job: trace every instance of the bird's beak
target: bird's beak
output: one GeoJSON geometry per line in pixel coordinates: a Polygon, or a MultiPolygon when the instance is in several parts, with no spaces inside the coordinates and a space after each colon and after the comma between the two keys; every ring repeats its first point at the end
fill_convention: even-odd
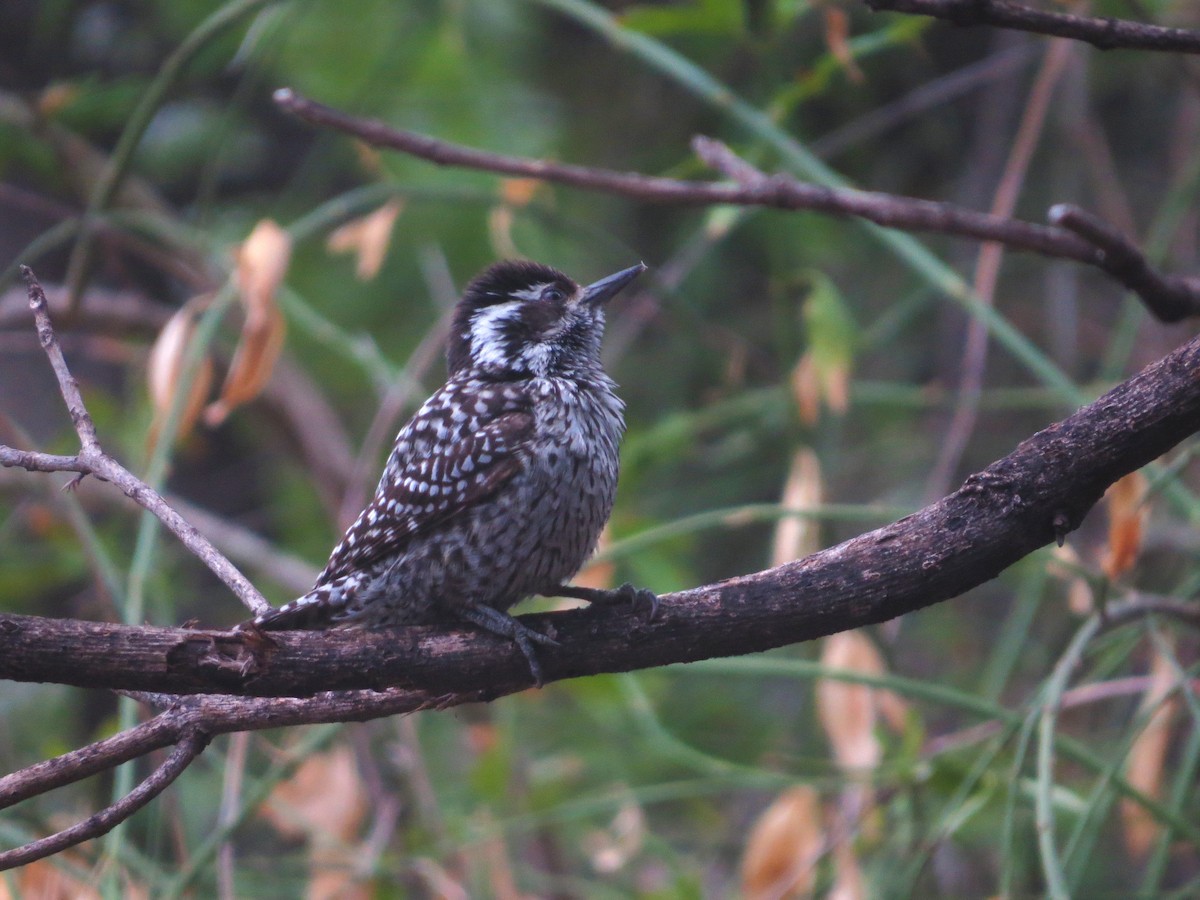
{"type": "Polygon", "coordinates": [[[618,272],[586,286],[583,290],[579,302],[586,304],[602,304],[610,299],[648,268],[645,264],[640,262],[636,265],[618,272]]]}

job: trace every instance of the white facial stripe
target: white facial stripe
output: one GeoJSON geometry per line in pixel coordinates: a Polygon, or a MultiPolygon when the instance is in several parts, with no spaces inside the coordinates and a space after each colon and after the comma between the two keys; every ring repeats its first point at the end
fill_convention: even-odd
{"type": "Polygon", "coordinates": [[[503,365],[508,362],[505,356],[505,342],[503,338],[503,326],[507,323],[514,321],[519,315],[520,302],[515,300],[486,307],[480,310],[471,321],[471,332],[470,337],[473,357],[478,364],[503,365]]]}
{"type": "Polygon", "coordinates": [[[546,288],[552,286],[553,282],[547,282],[531,286],[532,287],[526,289],[512,292],[511,296],[524,300],[536,300],[546,288]]]}

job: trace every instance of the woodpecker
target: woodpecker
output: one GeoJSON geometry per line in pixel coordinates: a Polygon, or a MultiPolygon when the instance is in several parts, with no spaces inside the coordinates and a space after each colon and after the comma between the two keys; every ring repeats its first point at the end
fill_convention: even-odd
{"type": "Polygon", "coordinates": [[[623,405],[599,358],[607,302],[645,270],[640,263],[584,287],[549,266],[523,261],[504,261],[491,266],[470,282],[455,309],[447,347],[448,379],[400,430],[373,497],[336,546],[310,592],[253,620],[254,627],[269,630],[371,627],[448,622],[468,623],[514,641],[525,656],[535,684],[544,680],[534,645],[556,642],[507,614],[512,605],[532,595],[573,597],[594,603],[646,605],[652,618],[658,604],[654,593],[626,584],[612,592],[567,584],[593,552],[613,506],[618,476],[618,445],[624,431],[623,405]]]}

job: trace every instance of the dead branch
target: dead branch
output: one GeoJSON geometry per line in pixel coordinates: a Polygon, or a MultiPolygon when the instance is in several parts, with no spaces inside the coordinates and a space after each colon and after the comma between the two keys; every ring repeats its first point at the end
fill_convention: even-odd
{"type": "MultiPolygon", "coordinates": [[[[1093,256],[1086,258],[1057,254],[1094,265],[1137,295],[1152,314],[1162,322],[1172,323],[1200,313],[1200,279],[1181,276],[1165,276],[1155,272],[1140,249],[1117,229],[1078,207],[1068,204],[1057,204],[1048,213],[1051,224],[1078,236],[1094,249],[1093,256]]],[[[1020,249],[1027,249],[992,229],[993,223],[1006,223],[1029,227],[1028,223],[907,198],[890,198],[929,207],[945,207],[944,227],[923,229],[919,224],[918,208],[906,209],[902,207],[892,213],[880,206],[877,214],[869,207],[856,214],[882,225],[920,230],[937,230],[1005,244],[1020,249]]],[[[745,187],[754,190],[773,190],[783,196],[794,195],[797,204],[806,202],[813,190],[812,186],[781,173],[767,175],[745,161],[720,141],[698,135],[693,141],[693,149],[705,163],[745,187]]]]}
{"type": "Polygon", "coordinates": [[[80,478],[91,475],[114,484],[139,505],[151,512],[223,581],[253,613],[257,614],[271,608],[254,586],[189,523],[165,502],[161,495],[135,476],[102,450],[91,417],[84,404],[77,383],[66,364],[49,316],[45,294],[31,269],[22,265],[21,270],[28,286],[29,305],[33,311],[39,340],[49,360],[81,445],[81,452],[75,456],[58,456],[22,450],[0,445],[0,465],[42,472],[71,471],[80,478]]]}
{"type": "Polygon", "coordinates": [[[1091,44],[1102,50],[1131,49],[1200,54],[1200,32],[1135,22],[1108,17],[1093,17],[1042,10],[1008,0],[864,0],[872,10],[924,15],[945,20],[960,26],[987,25],[1072,39],[1091,44]]]}
{"type": "Polygon", "coordinates": [[[400,151],[434,163],[544,180],[648,202],[693,205],[731,204],[855,216],[885,227],[1003,243],[1013,249],[1076,261],[1097,267],[1139,295],[1152,313],[1164,308],[1177,317],[1200,314],[1200,280],[1155,275],[1135,244],[1113,231],[1128,254],[1122,263],[1113,263],[1104,247],[1066,227],[1050,226],[974,211],[946,203],[866,191],[809,184],[786,175],[767,176],[747,164],[733,165],[734,154],[720,142],[700,136],[693,140],[693,148],[704,162],[735,180],[734,184],[678,180],[491,153],[394,128],[380,121],[355,117],[308,99],[286,88],[275,91],[274,100],[281,108],[314,125],[345,131],[372,145],[400,151]],[[1141,259],[1134,278],[1128,259],[1141,259]]]}
{"type": "Polygon", "coordinates": [[[104,835],[148,803],[174,781],[202,751],[210,739],[203,731],[194,730],[183,736],[164,762],[148,777],[123,798],[75,825],[54,834],[11,850],[0,853],[0,871],[22,865],[55,854],[85,841],[104,835]]]}
{"type": "Polygon", "coordinates": [[[80,823],[37,841],[0,853],[0,871],[32,862],[104,834],[136,812],[170,784],[199,754],[214,736],[231,732],[321,722],[355,721],[465,703],[475,699],[466,694],[437,699],[417,692],[394,689],[389,691],[344,692],[297,700],[281,698],[263,699],[200,696],[182,701],[155,693],[138,698],[148,702],[171,703],[169,708],[152,719],[115,736],[0,778],[0,810],[55,788],[73,783],[164,747],[175,745],[167,760],[129,794],[80,823]]]}

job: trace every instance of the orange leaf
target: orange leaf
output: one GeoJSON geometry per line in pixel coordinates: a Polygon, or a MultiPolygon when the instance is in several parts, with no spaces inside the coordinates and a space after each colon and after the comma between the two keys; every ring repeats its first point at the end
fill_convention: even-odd
{"type": "Polygon", "coordinates": [[[826,7],[824,11],[825,29],[825,39],[831,53],[843,68],[852,83],[863,83],[865,76],[855,61],[852,49],[849,44],[850,22],[844,10],[834,7],[826,7]]]}
{"type": "Polygon", "coordinates": [[[505,203],[512,206],[521,207],[528,205],[532,200],[543,183],[537,179],[529,178],[509,178],[501,180],[500,191],[501,197],[505,203]]]}
{"type": "MultiPolygon", "coordinates": [[[[875,731],[878,710],[874,688],[833,679],[818,680],[816,688],[817,711],[837,763],[843,769],[860,772],[876,768],[882,752],[875,731]]],[[[882,658],[872,642],[861,631],[849,631],[833,635],[824,641],[821,659],[822,665],[837,669],[846,669],[873,675],[881,674],[886,670],[882,658]]]]}
{"type": "Polygon", "coordinates": [[[328,250],[335,253],[354,252],[356,256],[356,277],[362,281],[371,280],[378,274],[386,257],[395,222],[403,208],[403,202],[395,197],[368,215],[347,222],[331,233],[326,244],[328,250]]]}
{"type": "Polygon", "coordinates": [[[1149,505],[1145,500],[1147,485],[1146,477],[1139,472],[1132,472],[1111,485],[1105,495],[1109,521],[1108,543],[1101,565],[1106,576],[1113,581],[1132,569],[1138,559],[1142,543],[1144,528],[1149,512],[1149,505]]]}
{"type": "Polygon", "coordinates": [[[292,777],[278,784],[270,794],[260,810],[263,816],[284,836],[342,842],[352,841],[361,827],[367,809],[368,797],[350,747],[341,745],[325,753],[317,753],[310,756],[299,766],[292,777]]]}
{"type": "Polygon", "coordinates": [[[287,232],[271,219],[261,219],[237,252],[237,266],[236,279],[240,297],[249,317],[257,313],[264,313],[274,307],[275,294],[285,278],[290,261],[292,241],[287,232]]]}
{"type": "Polygon", "coordinates": [[[815,866],[825,847],[820,804],[817,792],[808,786],[797,786],[784,792],[761,814],[750,833],[742,862],[742,891],[744,896],[753,900],[804,896],[810,893],[814,884],[815,866]]]}
{"type": "Polygon", "coordinates": [[[499,204],[490,210],[488,216],[488,230],[492,248],[496,256],[502,258],[512,258],[521,256],[512,237],[512,229],[514,221],[513,207],[506,204],[499,204]]]}
{"type": "Polygon", "coordinates": [[[259,312],[251,311],[246,317],[240,339],[219,397],[205,412],[205,422],[215,428],[238,406],[250,401],[258,395],[266,384],[282,351],[286,334],[286,319],[276,306],[272,305],[259,312]]]}
{"type": "Polygon", "coordinates": [[[368,808],[368,796],[351,749],[343,744],[326,753],[314,754],[304,761],[291,778],[277,785],[260,809],[260,813],[285,837],[307,839],[311,879],[307,893],[309,898],[369,898],[372,894],[368,887],[356,881],[354,863],[362,853],[356,842],[368,808]]]}
{"type": "MultiPolygon", "coordinates": [[[[185,361],[199,314],[207,305],[210,299],[207,295],[201,295],[187,302],[170,318],[157,337],[148,357],[147,366],[147,384],[155,414],[148,439],[149,448],[156,443],[158,434],[179,390],[185,361]]],[[[190,385],[178,425],[177,434],[181,438],[188,434],[199,415],[212,387],[213,369],[211,361],[206,357],[201,362],[190,385]]]]}
{"type": "MultiPolygon", "coordinates": [[[[788,510],[807,509],[822,503],[823,494],[820,465],[815,453],[809,448],[803,447],[794,454],[780,504],[788,510]]],[[[790,516],[780,519],[776,527],[772,555],[772,566],[778,566],[813,553],[819,549],[819,524],[815,519],[799,516],[790,516]]]]}
{"type": "Polygon", "coordinates": [[[820,380],[811,351],[803,354],[793,369],[790,380],[793,396],[796,402],[801,421],[812,427],[819,423],[822,389],[820,380]]]}
{"type": "MultiPolygon", "coordinates": [[[[1140,709],[1144,713],[1151,711],[1148,721],[1130,749],[1126,762],[1125,776],[1130,785],[1152,798],[1157,799],[1161,796],[1164,765],[1169,746],[1172,724],[1179,707],[1179,698],[1167,696],[1175,686],[1176,676],[1169,660],[1156,649],[1151,666],[1151,683],[1143,698],[1140,709]]],[[[1160,827],[1148,811],[1132,800],[1123,799],[1121,803],[1121,816],[1124,827],[1124,841],[1129,854],[1136,860],[1143,860],[1159,834],[1160,827]]]]}

